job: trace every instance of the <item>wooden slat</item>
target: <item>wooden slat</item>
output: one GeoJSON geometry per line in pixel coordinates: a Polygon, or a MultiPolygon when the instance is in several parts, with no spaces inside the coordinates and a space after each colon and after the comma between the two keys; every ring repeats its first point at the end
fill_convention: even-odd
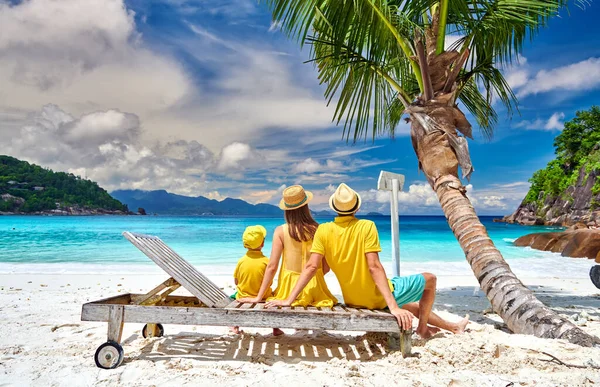
{"type": "Polygon", "coordinates": [[[254,304],[250,303],[242,303],[242,306],[241,304],[240,309],[245,310],[252,309],[254,304]]]}
{"type": "Polygon", "coordinates": [[[155,254],[156,258],[163,261],[164,264],[170,266],[174,272],[179,272],[180,276],[193,285],[190,285],[201,290],[204,297],[210,300],[207,304],[210,305],[221,298],[226,295],[215,285],[206,280],[199,272],[169,248],[160,240],[151,240],[146,242],[146,247],[155,254]]]}
{"type": "Polygon", "coordinates": [[[230,308],[239,308],[241,305],[241,303],[236,300],[234,300],[228,304],[225,308],[229,309],[230,308]]]}
{"type": "Polygon", "coordinates": [[[318,307],[317,309],[323,313],[329,313],[327,314],[333,313],[332,309],[328,307],[318,307]]]}
{"type": "Polygon", "coordinates": [[[379,310],[372,310],[374,313],[386,315],[390,315],[391,313],[389,311],[379,310]]]}
{"type": "MultiPolygon", "coordinates": [[[[268,328],[276,326],[297,329],[313,329],[382,332],[399,332],[398,324],[392,324],[393,316],[389,316],[373,314],[327,313],[322,312],[314,313],[303,311],[289,311],[274,309],[247,309],[195,308],[160,306],[123,305],[123,321],[129,323],[146,323],[150,321],[158,321],[164,324],[200,325],[215,326],[243,326],[247,327],[268,328]]],[[[89,303],[83,305],[82,316],[82,321],[108,321],[110,305],[89,303]]]]}
{"type": "Polygon", "coordinates": [[[159,257],[170,263],[191,281],[195,282],[196,286],[202,289],[205,293],[204,295],[212,299],[213,302],[218,301],[227,296],[223,291],[211,282],[186,261],[160,240],[151,240],[146,242],[157,251],[159,257]]]}
{"type": "MultiPolygon", "coordinates": [[[[192,266],[184,260],[167,246],[159,239],[154,239],[144,240],[144,238],[138,238],[139,248],[144,247],[147,251],[141,250],[166,271],[170,274],[177,273],[180,278],[187,282],[187,286],[201,290],[202,296],[209,301],[204,303],[211,305],[226,296],[218,287],[205,278],[192,266]]],[[[198,297],[198,295],[194,293],[187,287],[190,292],[198,297]]]]}
{"type": "Polygon", "coordinates": [[[214,307],[223,307],[229,304],[229,298],[221,289],[166,245],[163,241],[156,237],[126,232],[122,234],[139,249],[191,293],[206,305],[214,307]]]}
{"type": "Polygon", "coordinates": [[[362,313],[359,309],[350,307],[344,306],[344,310],[345,308],[349,313],[354,314],[362,314],[362,313]]]}

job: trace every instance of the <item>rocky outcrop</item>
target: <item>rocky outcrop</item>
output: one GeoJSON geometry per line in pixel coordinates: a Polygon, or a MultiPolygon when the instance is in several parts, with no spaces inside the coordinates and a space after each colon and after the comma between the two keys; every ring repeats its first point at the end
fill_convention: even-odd
{"type": "Polygon", "coordinates": [[[586,171],[585,165],[580,169],[578,178],[576,184],[568,187],[564,193],[558,196],[545,195],[544,191],[539,193],[538,201],[526,203],[525,199],[513,214],[503,217],[502,221],[509,223],[516,223],[524,225],[548,225],[569,226],[578,223],[584,223],[589,226],[596,226],[600,225],[600,194],[594,195],[592,189],[600,175],[600,170],[586,171]]]}
{"type": "Polygon", "coordinates": [[[574,227],[563,232],[534,233],[523,236],[517,239],[514,243],[516,246],[529,247],[539,250],[561,253],[562,256],[578,258],[584,258],[595,259],[596,262],[600,263],[600,230],[574,227]]]}

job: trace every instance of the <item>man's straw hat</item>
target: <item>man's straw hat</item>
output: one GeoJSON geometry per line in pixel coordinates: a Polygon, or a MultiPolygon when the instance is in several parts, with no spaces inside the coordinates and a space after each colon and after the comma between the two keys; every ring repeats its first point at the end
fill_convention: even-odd
{"type": "Polygon", "coordinates": [[[313,195],[310,191],[305,191],[303,187],[299,185],[295,185],[286,188],[283,192],[283,198],[279,204],[279,208],[283,210],[293,210],[304,206],[313,199],[313,195]]]}
{"type": "Polygon", "coordinates": [[[361,199],[360,195],[345,184],[341,183],[338,187],[334,193],[330,198],[329,203],[331,209],[338,213],[342,215],[348,215],[353,214],[358,211],[361,205],[361,199]]]}

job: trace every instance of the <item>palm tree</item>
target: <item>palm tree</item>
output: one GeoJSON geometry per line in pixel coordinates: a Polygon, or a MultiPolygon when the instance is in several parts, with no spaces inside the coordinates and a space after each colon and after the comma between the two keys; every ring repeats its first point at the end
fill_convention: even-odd
{"type": "Polygon", "coordinates": [[[493,103],[498,101],[505,106],[510,115],[517,106],[516,98],[500,69],[516,60],[526,38],[530,38],[566,5],[566,1],[550,0],[267,0],[274,19],[289,36],[311,46],[310,56],[318,71],[319,80],[326,85],[325,96],[328,102],[337,101],[333,121],[344,126],[343,136],[350,142],[388,132],[392,135],[404,115],[408,115],[411,126],[411,139],[421,168],[436,193],[449,224],[491,305],[513,332],[566,340],[585,346],[600,345],[600,339],[585,333],[570,322],[543,305],[515,275],[491,240],[475,212],[458,175],[459,165],[464,179],[473,172],[466,137],[472,138],[471,125],[459,106],[459,102],[474,116],[484,137],[490,138],[498,118],[493,103]],[[455,40],[448,48],[446,41],[455,40]]]}

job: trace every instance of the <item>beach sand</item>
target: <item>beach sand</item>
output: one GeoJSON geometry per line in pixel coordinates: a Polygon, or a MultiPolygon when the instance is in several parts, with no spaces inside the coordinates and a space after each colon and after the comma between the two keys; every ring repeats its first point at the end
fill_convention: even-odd
{"type": "MultiPolygon", "coordinates": [[[[244,328],[244,335],[231,335],[226,327],[212,327],[165,325],[165,337],[145,339],[139,334],[143,324],[125,324],[122,342],[125,352],[124,364],[114,370],[101,370],[95,366],[93,356],[97,347],[106,341],[107,323],[80,322],[81,305],[86,302],[129,292],[146,292],[165,279],[167,275],[1,274],[0,279],[0,314],[3,328],[0,337],[0,386],[130,386],[183,386],[188,385],[217,386],[377,386],[382,385],[433,386],[549,386],[560,385],[579,386],[600,384],[600,359],[600,349],[583,348],[558,340],[550,340],[509,333],[498,316],[489,312],[489,303],[478,287],[474,277],[440,276],[435,310],[445,318],[457,320],[467,313],[472,316],[468,331],[460,336],[442,332],[426,342],[417,338],[413,342],[414,357],[404,358],[397,352],[388,353],[383,335],[340,332],[296,332],[284,329],[286,336],[274,338],[269,329],[244,328]],[[571,368],[554,362],[542,352],[552,354],[564,362],[587,368],[571,368]]],[[[569,316],[587,332],[600,336],[600,293],[587,278],[521,278],[546,304],[559,312],[569,316]]],[[[212,278],[227,291],[232,291],[231,278],[212,278]]],[[[327,276],[334,294],[340,293],[334,277],[327,276]]]]}

